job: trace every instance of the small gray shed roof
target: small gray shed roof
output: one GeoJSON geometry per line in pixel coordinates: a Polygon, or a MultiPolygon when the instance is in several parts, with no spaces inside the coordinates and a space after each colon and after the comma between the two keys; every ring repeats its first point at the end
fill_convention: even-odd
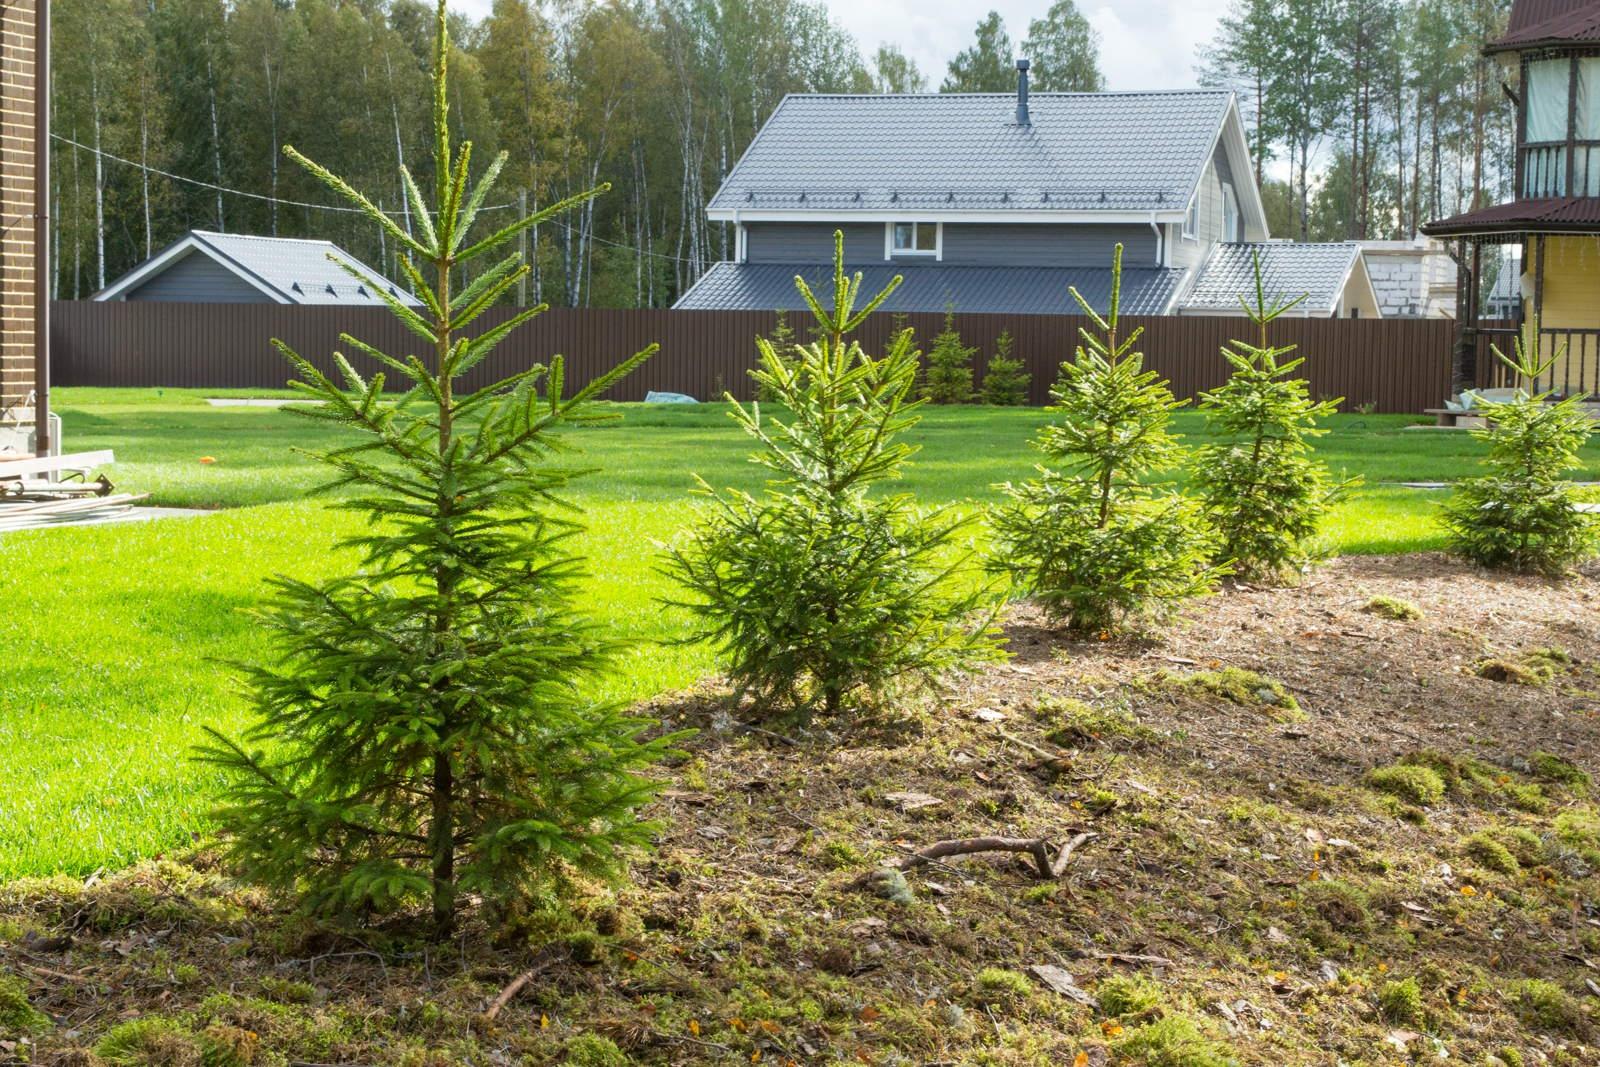
{"type": "MultiPolygon", "coordinates": [[[[1074,314],[1081,313],[1068,288],[1074,285],[1098,311],[1104,312],[1109,299],[1111,275],[1110,268],[974,266],[935,264],[881,264],[861,267],[863,296],[877,293],[898,273],[905,279],[882,307],[891,312],[939,312],[950,306],[958,313],[1074,314]]],[[[686,310],[803,310],[805,306],[795,287],[795,276],[803,277],[822,301],[831,301],[832,265],[806,264],[744,264],[721,262],[713,265],[674,307],[686,310]]],[[[1126,314],[1167,314],[1185,272],[1176,268],[1124,267],[1122,285],[1122,311],[1126,314]]]]}
{"type": "Polygon", "coordinates": [[[1270,242],[1220,244],[1211,252],[1183,301],[1183,310],[1240,312],[1240,297],[1255,300],[1254,255],[1259,252],[1264,287],[1269,301],[1290,300],[1305,293],[1307,299],[1289,314],[1330,314],[1338,310],[1347,283],[1361,256],[1360,246],[1354,242],[1308,243],[1270,242]]]}
{"type": "Polygon", "coordinates": [[[382,304],[372,285],[357,280],[329,258],[331,253],[352,266],[410,306],[419,302],[406,291],[328,240],[261,236],[193,230],[94,296],[93,300],[118,300],[188,255],[206,255],[279,304],[328,304],[374,306],[382,304]]]}
{"type": "Polygon", "coordinates": [[[1031,94],[1029,126],[1016,125],[1014,94],[793,94],[781,102],[711,201],[709,210],[812,210],[1085,211],[1183,211],[1206,166],[1234,97],[1226,90],[1031,94]]]}

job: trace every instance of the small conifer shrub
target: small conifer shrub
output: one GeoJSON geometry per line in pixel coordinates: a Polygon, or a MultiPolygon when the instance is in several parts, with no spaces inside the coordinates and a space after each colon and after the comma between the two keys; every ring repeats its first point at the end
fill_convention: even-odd
{"type": "Polygon", "coordinates": [[[1193,479],[1209,520],[1221,536],[1216,555],[1247,578],[1271,578],[1303,565],[1310,557],[1321,519],[1348,483],[1335,482],[1312,454],[1311,440],[1325,432],[1316,422],[1337,411],[1339,399],[1312,400],[1306,380],[1296,375],[1305,358],[1285,359],[1295,348],[1268,344],[1269,324],[1304,299],[1268,301],[1257,254],[1254,302],[1239,298],[1246,316],[1258,329],[1257,343],[1236,340],[1221,351],[1233,371],[1220,388],[1201,394],[1200,409],[1215,440],[1194,453],[1193,479]]]}
{"type": "Polygon", "coordinates": [[[1045,427],[1034,444],[1049,460],[1035,480],[1002,486],[1008,500],[994,512],[995,545],[989,562],[1071,631],[1108,632],[1167,616],[1186,600],[1212,591],[1221,572],[1213,563],[1219,542],[1195,503],[1172,489],[1147,484],[1144,476],[1173,467],[1182,460],[1184,451],[1170,430],[1171,413],[1182,405],[1155,372],[1144,370],[1142,354],[1134,348],[1143,330],[1124,335],[1119,315],[1122,245],[1114,251],[1112,286],[1107,314],[1101,317],[1076,289],[1070,290],[1095,329],[1083,329],[1074,360],[1062,364],[1061,377],[1051,390],[1054,421],[1045,427]]]}
{"type": "MultiPolygon", "coordinates": [[[[1488,444],[1484,475],[1461,482],[1444,508],[1443,520],[1453,552],[1483,567],[1557,575],[1594,554],[1599,534],[1593,516],[1575,509],[1572,488],[1562,475],[1581,466],[1579,451],[1593,433],[1593,423],[1581,406],[1581,394],[1554,401],[1549,392],[1534,395],[1526,391],[1510,402],[1484,404],[1487,427],[1473,434],[1488,444]]],[[[1539,362],[1537,342],[1531,354],[1520,336],[1515,339],[1514,360],[1495,347],[1492,352],[1528,388],[1566,354],[1561,345],[1548,361],[1539,362]]],[[[1530,336],[1539,338],[1538,319],[1531,322],[1530,336]]]]}
{"type": "Polygon", "coordinates": [[[1020,406],[1026,404],[1031,381],[1023,361],[1013,356],[1014,340],[1009,331],[1003,330],[995,341],[994,354],[988,362],[981,386],[983,403],[994,406],[1020,406]]]}
{"type": "Polygon", "coordinates": [[[668,550],[665,571],[689,596],[682,602],[698,623],[690,639],[709,641],[723,652],[732,684],[765,711],[840,713],[848,699],[868,706],[897,691],[932,688],[943,675],[996,655],[991,594],[970,565],[974,553],[963,544],[969,521],[948,508],[924,510],[905,494],[874,494],[878,484],[896,477],[915,450],[898,438],[918,421],[919,402],[910,399],[919,366],[909,330],[898,332],[883,357],[870,356],[849,335],[886,299],[897,283],[859,306],[861,275],[845,275],[841,235],[836,234],[832,301],[826,307],[798,277],[796,285],[819,325],[819,340],[798,347],[789,362],[763,339],[756,381],[778,396],[788,420],[764,419],[758,406],[734,405],[733,418],[760,446],[754,457],[771,475],[763,494],[700,488],[707,500],[696,525],[668,550]]]}
{"type": "Polygon", "coordinates": [[[960,334],[955,325],[953,308],[947,307],[944,318],[944,328],[934,339],[928,356],[926,372],[921,394],[928,402],[935,404],[958,404],[970,402],[974,397],[972,360],[978,349],[964,345],[960,334]]]}
{"type": "MultiPolygon", "coordinates": [[[[792,359],[796,340],[795,332],[788,322],[788,312],[779,309],[776,313],[776,321],[773,329],[766,339],[781,358],[792,359]]],[[[770,388],[758,383],[756,400],[765,403],[775,403],[779,398],[770,388]]]]}
{"type": "Polygon", "coordinates": [[[583,696],[581,686],[608,670],[616,645],[574,608],[582,565],[568,547],[579,526],[558,501],[578,471],[555,461],[561,426],[595,419],[588,403],[651,355],[654,345],[567,396],[560,357],[468,395],[458,391],[458,380],[543,307],[529,308],[475,335],[467,328],[528,272],[519,253],[504,251],[522,232],[603,188],[473,237],[474,222],[504,162],[504,153],[470,183],[471,144],[452,147],[447,94],[448,18],[439,0],[433,61],[434,187],[430,204],[403,168],[414,232],[403,229],[340,178],[289,149],[289,154],[396,241],[421,305],[405,304],[351,263],[340,265],[365,283],[428,349],[428,358],[396,358],[346,334],[342,340],[406,382],[403,394],[385,394],[383,372],[366,379],[340,354],[336,381],[280,343],[301,378],[292,385],[316,403],[295,412],[349,430],[351,441],[316,457],[333,470],[331,485],[354,490],[334,505],[363,517],[366,526],[342,542],[360,558],[357,572],[317,584],[279,577],[258,617],[272,642],[273,658],[245,675],[261,719],[239,742],[216,732],[202,755],[227,775],[218,819],[228,856],[246,877],[298,896],[309,913],[346,917],[425,904],[435,938],[449,937],[466,892],[497,906],[565,883],[572,873],[617,876],[630,849],[648,844],[653,828],[635,815],[657,788],[645,772],[668,751],[672,737],[645,738],[650,722],[583,696]],[[464,265],[499,249],[499,258],[458,290],[464,265]]]}

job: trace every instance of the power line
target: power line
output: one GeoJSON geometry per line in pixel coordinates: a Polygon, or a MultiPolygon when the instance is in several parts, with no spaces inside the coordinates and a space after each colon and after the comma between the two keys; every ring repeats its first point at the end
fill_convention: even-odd
{"type": "MultiPolygon", "coordinates": [[[[51,138],[74,148],[129,167],[175,181],[214,191],[277,205],[367,216],[367,212],[360,208],[316,203],[288,199],[238,189],[170,172],[112,154],[81,143],[52,131],[51,138]]],[[[550,219],[545,225],[552,225],[590,241],[631,252],[635,254],[700,267],[706,266],[694,260],[641,249],[634,246],[604,238],[592,233],[586,234],[567,223],[550,219]]],[[[482,207],[479,212],[501,211],[517,207],[517,203],[509,201],[482,207]]],[[[394,221],[403,221],[405,216],[399,213],[383,212],[394,221]]]]}

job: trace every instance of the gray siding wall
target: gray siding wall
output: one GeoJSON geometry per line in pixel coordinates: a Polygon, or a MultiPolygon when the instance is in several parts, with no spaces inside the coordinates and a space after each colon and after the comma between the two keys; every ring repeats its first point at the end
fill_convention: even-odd
{"type": "Polygon", "coordinates": [[[268,297],[202,252],[191,252],[124,295],[124,299],[134,301],[185,302],[241,302],[264,303],[271,302],[268,297]]]}
{"type": "Polygon", "coordinates": [[[1124,243],[1124,263],[1130,266],[1153,266],[1157,252],[1156,233],[1147,225],[993,223],[946,223],[943,233],[943,263],[1022,266],[1110,266],[1115,244],[1124,243]]]}
{"type": "Polygon", "coordinates": [[[1181,236],[1182,226],[1176,228],[1179,235],[1173,245],[1172,264],[1178,267],[1196,266],[1203,261],[1214,244],[1225,239],[1223,182],[1234,184],[1236,198],[1240,192],[1234,179],[1225,148],[1219,143],[1202,176],[1197,194],[1198,216],[1193,238],[1181,236]]]}
{"type": "MultiPolygon", "coordinates": [[[[989,223],[946,223],[943,235],[943,263],[974,265],[1055,266],[1109,266],[1115,243],[1124,243],[1124,262],[1131,266],[1154,264],[1157,252],[1156,234],[1148,225],[989,223]]],[[[746,223],[746,261],[753,263],[826,263],[832,258],[834,230],[844,229],[847,262],[883,262],[885,225],[880,222],[835,224],[807,223],[746,223]]],[[[909,263],[929,262],[931,257],[907,256],[909,263]]]]}
{"type": "Polygon", "coordinates": [[[883,260],[884,230],[882,223],[752,223],[746,225],[746,261],[753,263],[828,263],[832,261],[835,231],[843,229],[845,237],[845,257],[847,262],[858,263],[883,260]]]}

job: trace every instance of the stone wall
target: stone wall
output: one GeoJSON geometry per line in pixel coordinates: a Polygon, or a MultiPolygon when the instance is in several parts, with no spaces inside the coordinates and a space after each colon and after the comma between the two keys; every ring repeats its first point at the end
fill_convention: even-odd
{"type": "Polygon", "coordinates": [[[1360,241],[1383,318],[1436,318],[1453,316],[1455,300],[1455,266],[1443,244],[1423,238],[1410,241],[1360,241]]]}

